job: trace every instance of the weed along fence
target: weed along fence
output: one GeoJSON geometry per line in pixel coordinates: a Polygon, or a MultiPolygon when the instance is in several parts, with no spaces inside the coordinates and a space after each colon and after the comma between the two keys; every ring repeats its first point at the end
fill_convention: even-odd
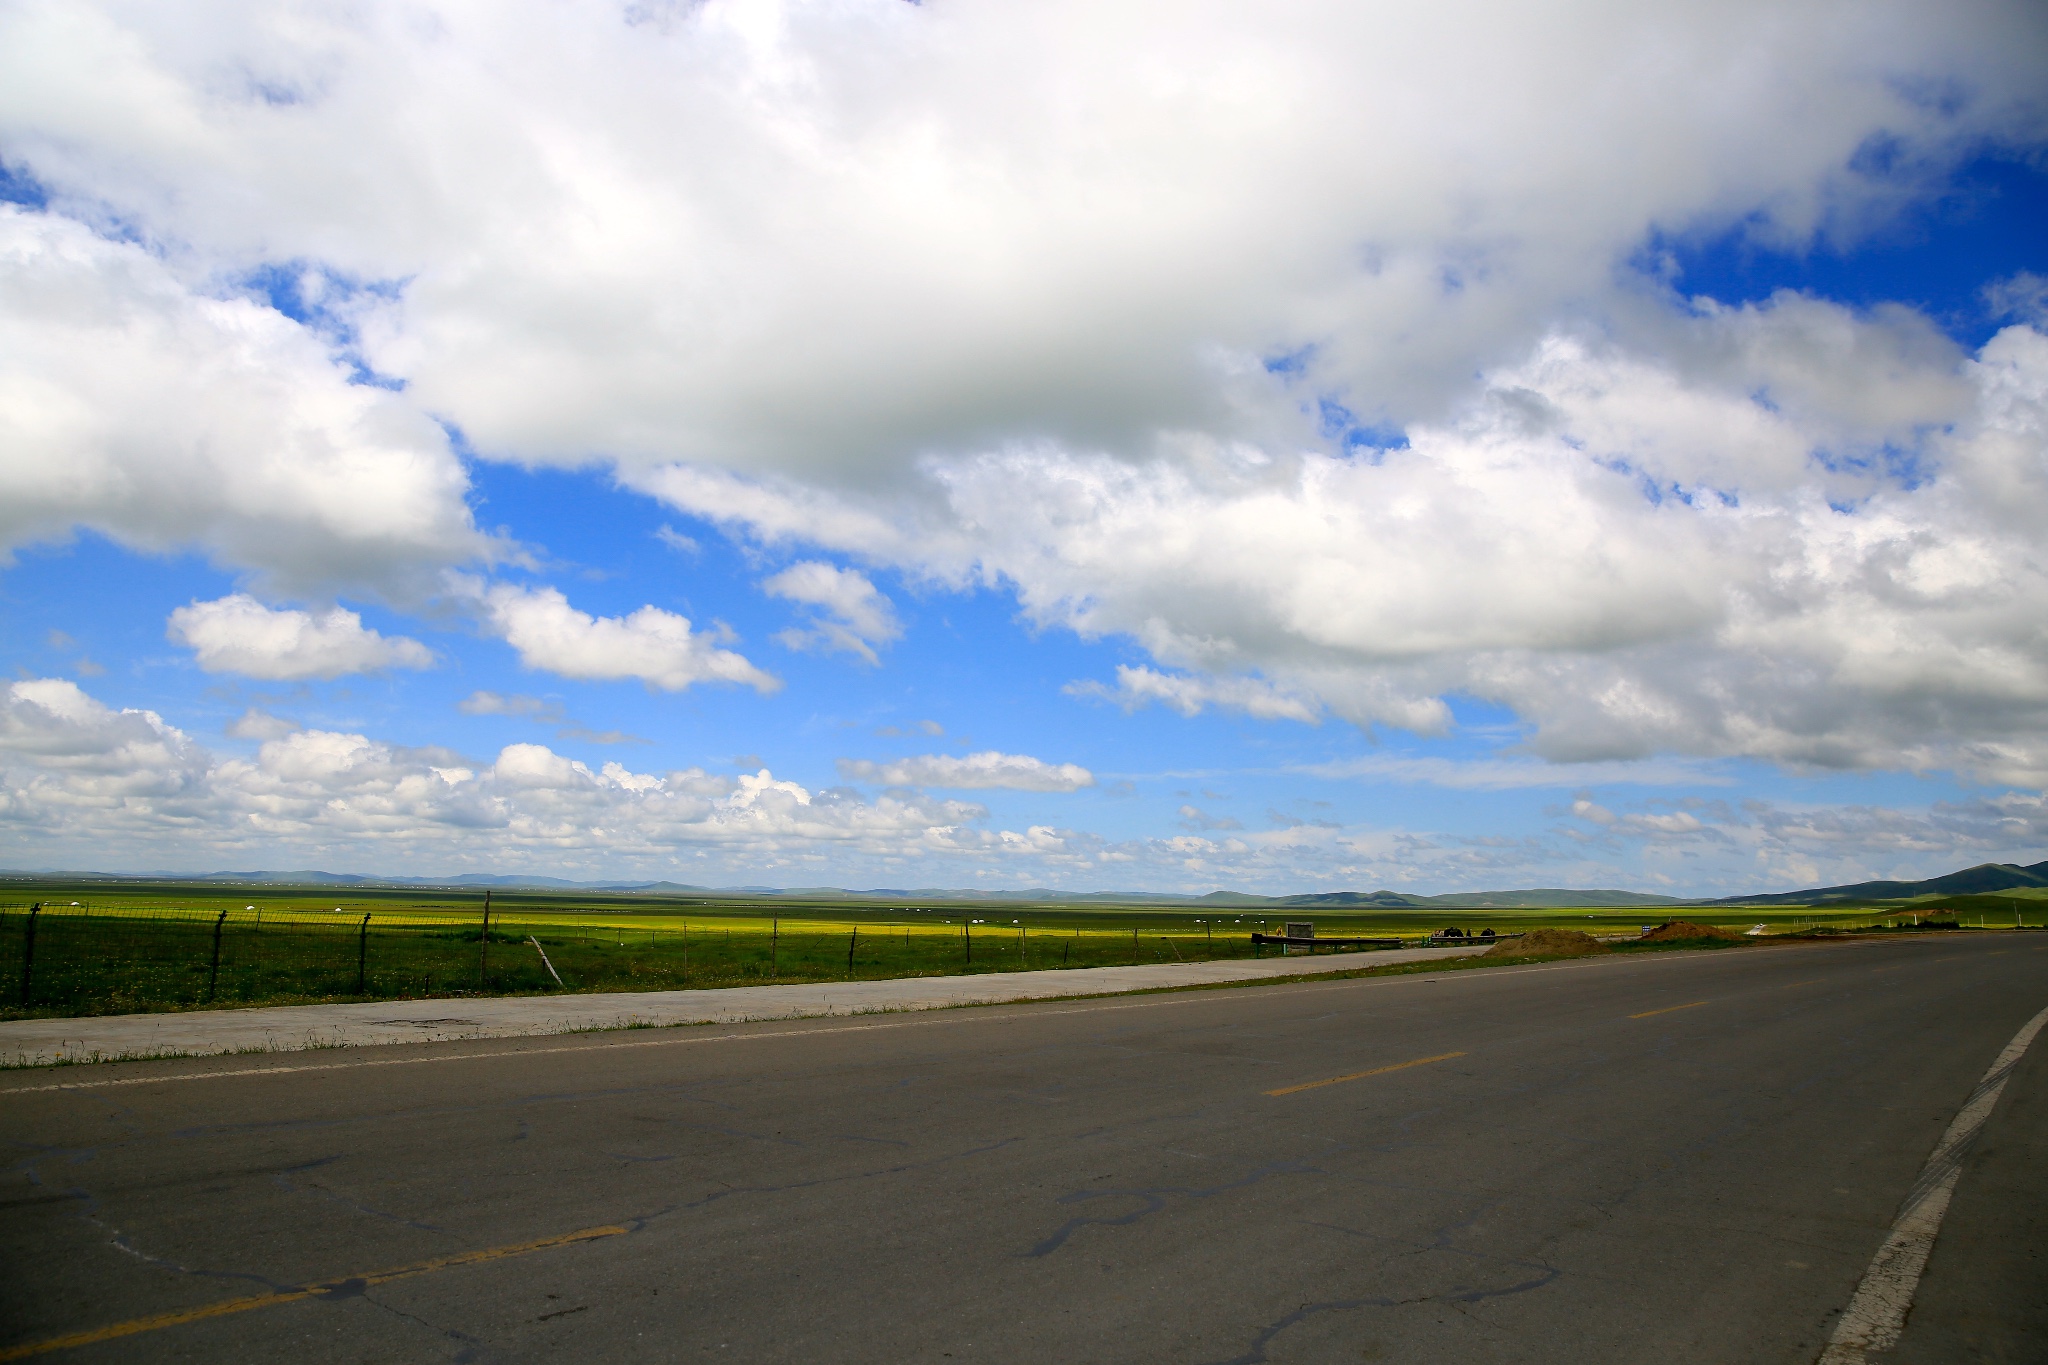
{"type": "MultiPolygon", "coordinates": [[[[0,1016],[116,1013],[242,1005],[560,991],[648,990],[1211,960],[1273,952],[1244,930],[1218,935],[1215,926],[1068,926],[931,917],[907,922],[643,915],[463,911],[433,914],[353,905],[327,911],[167,907],[109,908],[48,903],[0,906],[0,1016]]],[[[1323,940],[1319,946],[1394,946],[1399,940],[1323,940]]]]}
{"type": "MultiPolygon", "coordinates": [[[[205,1006],[435,993],[478,984],[482,926],[378,916],[373,912],[267,914],[254,909],[229,911],[165,910],[96,913],[85,907],[0,907],[0,1007],[12,1013],[108,1013],[205,1006]]],[[[517,989],[508,962],[488,968],[492,989],[517,989]]]]}

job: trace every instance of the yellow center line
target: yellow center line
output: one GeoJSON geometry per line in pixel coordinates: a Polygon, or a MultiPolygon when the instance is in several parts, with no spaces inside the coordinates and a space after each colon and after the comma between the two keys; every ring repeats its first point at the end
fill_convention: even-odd
{"type": "Polygon", "coordinates": [[[1369,1070],[1262,1092],[1268,1096],[1282,1096],[1331,1085],[1357,1080],[1419,1066],[1466,1056],[1467,1052],[1457,1051],[1413,1060],[1369,1070]]]}
{"type": "Polygon", "coordinates": [[[1711,1002],[1703,1000],[1682,1005],[1662,1008],[1630,1015],[1630,1019],[1640,1019],[1677,1011],[1685,1010],[1702,1006],[1711,1002]]]}
{"type": "Polygon", "coordinates": [[[487,1262],[557,1247],[624,1235],[629,1228],[610,1224],[525,1242],[452,1254],[404,1266],[268,1294],[226,1300],[195,1308],[170,1312],[0,1349],[0,1362],[13,1361],[194,1322],[261,1309],[302,1300],[356,1292],[378,1284],[440,1270],[487,1262]]]}

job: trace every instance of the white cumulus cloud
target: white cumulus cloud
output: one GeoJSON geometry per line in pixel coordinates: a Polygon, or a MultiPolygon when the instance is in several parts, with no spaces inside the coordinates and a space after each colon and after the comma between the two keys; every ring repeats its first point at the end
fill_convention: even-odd
{"type": "Polygon", "coordinates": [[[988,751],[959,756],[927,755],[882,762],[842,759],[837,764],[840,774],[847,779],[896,786],[965,789],[1008,789],[1043,792],[1069,792],[1094,785],[1094,777],[1087,769],[1072,763],[1050,764],[1031,756],[988,751]]]}
{"type": "Polygon", "coordinates": [[[480,591],[478,605],[489,625],[517,651],[524,666],[572,678],[602,680],[637,678],[651,686],[675,692],[701,682],[743,683],[765,693],[777,689],[781,683],[735,652],[719,647],[681,616],[647,604],[624,617],[595,617],[572,607],[561,590],[499,584],[480,591]]]}
{"type": "MultiPolygon", "coordinates": [[[[1214,705],[1307,722],[1328,711],[1358,723],[1437,733],[1449,723],[1452,694],[1495,701],[1534,724],[1533,751],[1554,761],[1631,760],[1662,752],[1826,765],[1952,768],[2004,783],[2048,781],[2048,567],[2034,550],[2039,516],[2048,516],[2048,335],[2010,326],[1971,357],[1901,309],[1864,314],[1790,295],[1742,310],[1704,307],[1672,334],[1684,360],[1656,361],[1595,339],[1559,334],[1494,372],[1451,422],[1411,428],[1406,445],[1350,452],[1230,450],[1136,462],[1031,443],[924,465],[930,503],[886,545],[872,520],[756,483],[763,534],[810,539],[938,577],[960,574],[959,546],[972,546],[966,576],[1010,583],[1037,623],[1135,639],[1168,668],[1121,666],[1113,683],[1077,687],[1131,706],[1157,701],[1189,714],[1214,705]]],[[[710,513],[754,521],[715,489],[710,513]]]]}
{"type": "Polygon", "coordinates": [[[780,633],[776,639],[795,649],[821,648],[852,653],[871,665],[880,663],[874,647],[898,639],[902,630],[889,600],[861,572],[816,561],[804,561],[764,580],[762,586],[770,595],[818,608],[809,626],[780,633]]]}
{"type": "Polygon", "coordinates": [[[212,601],[196,602],[172,611],[167,628],[169,638],[192,648],[199,666],[209,672],[229,672],[266,680],[326,679],[393,668],[423,669],[434,666],[433,654],[418,641],[404,637],[388,637],[363,626],[359,614],[337,606],[318,614],[300,610],[271,608],[244,593],[212,601]]]}
{"type": "Polygon", "coordinates": [[[383,388],[359,384],[319,338],[275,311],[238,297],[210,297],[178,279],[163,258],[133,243],[108,240],[70,219],[0,204],[0,551],[88,527],[131,547],[152,550],[198,546],[226,565],[254,570],[282,590],[342,583],[410,596],[429,589],[435,567],[494,554],[469,517],[467,477],[441,429],[408,400],[383,388]]]}
{"type": "MultiPolygon", "coordinates": [[[[2037,549],[2048,500],[2048,353],[2033,275],[1986,283],[2015,324],[1969,355],[1909,308],[1849,309],[1798,294],[1738,307],[1686,295],[1664,245],[1722,237],[1801,252],[1853,245],[1939,191],[1966,158],[2048,143],[2048,11],[2034,0],[1518,4],[1051,0],[925,5],[758,0],[620,7],[533,0],[381,0],[311,9],[28,0],[0,10],[0,158],[50,192],[46,210],[0,208],[0,539],[13,546],[87,527],[147,549],[194,545],[283,585],[365,583],[394,598],[499,550],[475,531],[447,424],[485,459],[588,467],[749,538],[946,586],[1013,591],[1031,624],[1132,641],[1151,657],[1096,689],[1120,702],[1441,732],[1458,696],[1508,708],[1551,761],[1626,761],[1660,753],[1961,771],[1992,782],[2048,783],[2048,574],[2037,549]],[[246,283],[268,272],[302,281],[307,323],[269,307],[246,283]]],[[[757,666],[671,612],[592,617],[553,590],[498,586],[479,597],[486,620],[532,665],[573,677],[775,685],[757,666]]],[[[873,658],[902,628],[866,573],[810,559],[772,580],[815,614],[789,640],[873,658]]],[[[1188,833],[1187,856],[1211,867],[1230,847],[1188,833]]]]}
{"type": "Polygon", "coordinates": [[[647,11],[524,0],[371,3],[293,13],[78,0],[12,6],[0,28],[0,144],[69,206],[108,204],[189,254],[184,269],[314,260],[345,278],[404,283],[349,305],[363,354],[486,451],[577,464],[602,451],[635,466],[679,459],[852,480],[1022,431],[1083,447],[1144,448],[1163,429],[1260,438],[1292,413],[1257,360],[1285,354],[1294,373],[1372,420],[1431,419],[1481,369],[1533,343],[1560,315],[1621,308],[1645,236],[1742,224],[1780,244],[1855,232],[1985,140],[2039,137],[2045,21],[2027,0],[1874,0],[1849,9],[1703,0],[1622,11],[1595,0],[1537,8],[1482,0],[1435,6],[1066,0],[935,6],[724,1],[647,11]],[[1882,138],[1882,174],[1858,157],[1882,138]]]}

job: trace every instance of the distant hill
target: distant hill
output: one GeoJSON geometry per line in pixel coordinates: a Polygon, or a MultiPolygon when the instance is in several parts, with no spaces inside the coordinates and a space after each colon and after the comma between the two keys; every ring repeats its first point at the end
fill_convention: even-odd
{"type": "Polygon", "coordinates": [[[1366,892],[1340,892],[1306,894],[1256,902],[1262,904],[1306,908],[1342,908],[1379,906],[1406,908],[1417,904],[1417,898],[1387,891],[1366,892]]]}
{"type": "Polygon", "coordinates": [[[1042,887],[1008,890],[969,888],[708,887],[664,881],[579,881],[530,875],[466,873],[447,877],[381,877],[314,870],[135,874],[0,870],[0,880],[214,883],[242,885],[531,890],[661,896],[737,896],[799,900],[853,900],[892,903],[981,901],[1211,908],[1472,910],[1577,907],[1645,907],[1854,903],[1993,893],[2022,889],[2048,889],[2048,860],[2032,865],[1986,864],[1919,881],[1876,881],[1787,892],[1709,899],[1689,899],[1623,890],[1547,888],[1419,895],[1388,890],[1327,892],[1275,897],[1220,890],[1201,895],[1126,891],[1064,891],[1042,887]]]}
{"type": "Polygon", "coordinates": [[[474,874],[464,874],[446,879],[435,884],[457,886],[499,888],[583,888],[589,884],[562,879],[533,876],[474,874]]]}
{"type": "Polygon", "coordinates": [[[1714,905],[1737,904],[1825,904],[1843,902],[1909,900],[1926,896],[1957,896],[2030,888],[2048,887],[2048,860],[2029,866],[1988,863],[1921,881],[1876,881],[1782,893],[1724,898],[1694,903],[1714,905]]]}

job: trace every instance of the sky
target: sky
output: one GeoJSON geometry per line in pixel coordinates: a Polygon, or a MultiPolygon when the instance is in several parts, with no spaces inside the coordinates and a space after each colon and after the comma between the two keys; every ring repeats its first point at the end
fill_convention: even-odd
{"type": "Polygon", "coordinates": [[[164,5],[88,0],[0,1],[0,868],[189,872],[294,868],[415,877],[487,872],[710,885],[1261,892],[1572,887],[1735,895],[2048,857],[2048,9],[2017,2],[1229,4],[1116,0],[371,0],[164,5]]]}

